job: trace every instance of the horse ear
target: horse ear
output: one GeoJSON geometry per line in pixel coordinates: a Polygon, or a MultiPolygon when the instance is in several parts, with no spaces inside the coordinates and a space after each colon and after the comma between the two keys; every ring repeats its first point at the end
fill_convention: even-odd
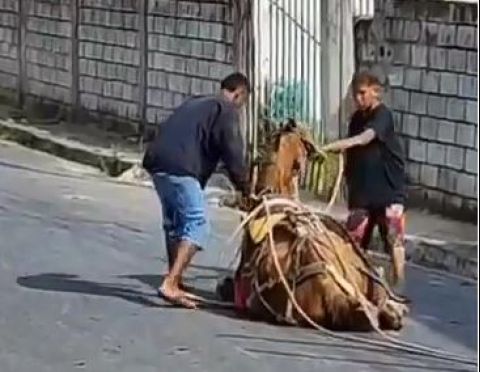
{"type": "Polygon", "coordinates": [[[301,139],[310,157],[312,158],[321,153],[321,152],[318,146],[315,142],[311,135],[307,132],[302,130],[302,134],[301,139]]]}
{"type": "Polygon", "coordinates": [[[286,123],[285,128],[288,131],[292,131],[297,128],[297,124],[295,120],[293,118],[289,118],[286,123]]]}

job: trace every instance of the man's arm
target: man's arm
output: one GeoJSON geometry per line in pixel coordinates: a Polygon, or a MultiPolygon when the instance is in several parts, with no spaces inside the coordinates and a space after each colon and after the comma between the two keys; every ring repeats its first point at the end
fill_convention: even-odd
{"type": "Polygon", "coordinates": [[[369,128],[360,134],[352,137],[336,141],[326,145],[321,148],[322,151],[340,152],[348,149],[352,147],[360,146],[364,146],[368,144],[375,139],[376,133],[373,129],[369,128]]]}
{"type": "Polygon", "coordinates": [[[249,176],[249,172],[244,155],[244,149],[243,138],[241,134],[238,116],[235,112],[226,112],[221,114],[218,119],[220,122],[216,123],[217,130],[219,130],[217,143],[220,149],[220,154],[221,160],[225,163],[228,173],[230,179],[238,191],[242,192],[243,195],[248,195],[249,191],[249,184],[248,180],[249,176]]]}

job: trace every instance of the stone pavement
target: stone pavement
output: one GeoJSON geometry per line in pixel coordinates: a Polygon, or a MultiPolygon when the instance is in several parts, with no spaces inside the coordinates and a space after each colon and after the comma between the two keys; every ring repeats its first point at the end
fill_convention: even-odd
{"type": "MultiPolygon", "coordinates": [[[[111,133],[107,134],[94,128],[87,127],[83,130],[76,126],[64,124],[44,126],[33,126],[17,122],[4,116],[0,121],[0,138],[5,139],[76,162],[96,167],[110,175],[116,176],[123,174],[116,180],[131,183],[149,185],[148,181],[137,179],[142,178],[141,171],[137,168],[141,158],[140,148],[111,133]],[[123,172],[134,167],[130,172],[123,172]]],[[[407,226],[407,254],[410,261],[422,265],[477,279],[478,261],[477,224],[457,221],[423,211],[411,209],[408,213],[407,226]]],[[[325,204],[308,194],[303,194],[302,199],[311,207],[321,210],[325,209],[325,204]]],[[[337,218],[344,218],[346,210],[342,205],[336,205],[331,211],[337,218]]],[[[224,188],[229,184],[220,177],[210,183],[224,188]]]]}

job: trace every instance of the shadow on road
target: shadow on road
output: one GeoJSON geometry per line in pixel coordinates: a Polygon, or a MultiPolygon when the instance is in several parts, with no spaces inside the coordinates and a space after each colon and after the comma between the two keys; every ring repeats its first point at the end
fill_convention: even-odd
{"type": "MultiPolygon", "coordinates": [[[[156,296],[156,289],[163,280],[163,275],[152,275],[146,274],[117,276],[120,279],[129,279],[138,281],[143,284],[155,290],[151,292],[146,292],[139,289],[140,285],[128,285],[117,283],[103,283],[90,281],[82,279],[75,275],[60,273],[43,273],[35,275],[18,277],[17,284],[26,288],[38,290],[58,292],[76,293],[97,296],[116,297],[139,305],[149,307],[170,308],[178,306],[165,303],[156,296]]],[[[202,306],[201,309],[218,315],[230,317],[238,319],[235,315],[232,310],[226,309],[213,305],[202,306]]],[[[188,288],[191,292],[208,300],[217,300],[214,292],[198,288],[188,288]]],[[[214,279],[219,276],[205,275],[195,275],[194,280],[205,279],[214,279]]]]}
{"type": "Polygon", "coordinates": [[[155,295],[143,292],[135,288],[135,286],[111,283],[101,283],[84,280],[75,275],[59,273],[44,273],[37,275],[18,277],[17,282],[20,286],[33,289],[48,291],[76,293],[99,296],[115,297],[144,306],[151,307],[161,307],[160,303],[148,298],[155,295]]]}

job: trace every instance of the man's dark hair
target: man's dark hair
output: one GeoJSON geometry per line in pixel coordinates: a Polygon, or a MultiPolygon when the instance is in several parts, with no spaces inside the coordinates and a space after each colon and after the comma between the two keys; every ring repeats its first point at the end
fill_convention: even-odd
{"type": "Polygon", "coordinates": [[[250,84],[248,79],[244,74],[237,72],[229,75],[222,80],[221,85],[221,89],[224,89],[231,92],[241,87],[245,87],[249,93],[251,91],[250,84]]]}

